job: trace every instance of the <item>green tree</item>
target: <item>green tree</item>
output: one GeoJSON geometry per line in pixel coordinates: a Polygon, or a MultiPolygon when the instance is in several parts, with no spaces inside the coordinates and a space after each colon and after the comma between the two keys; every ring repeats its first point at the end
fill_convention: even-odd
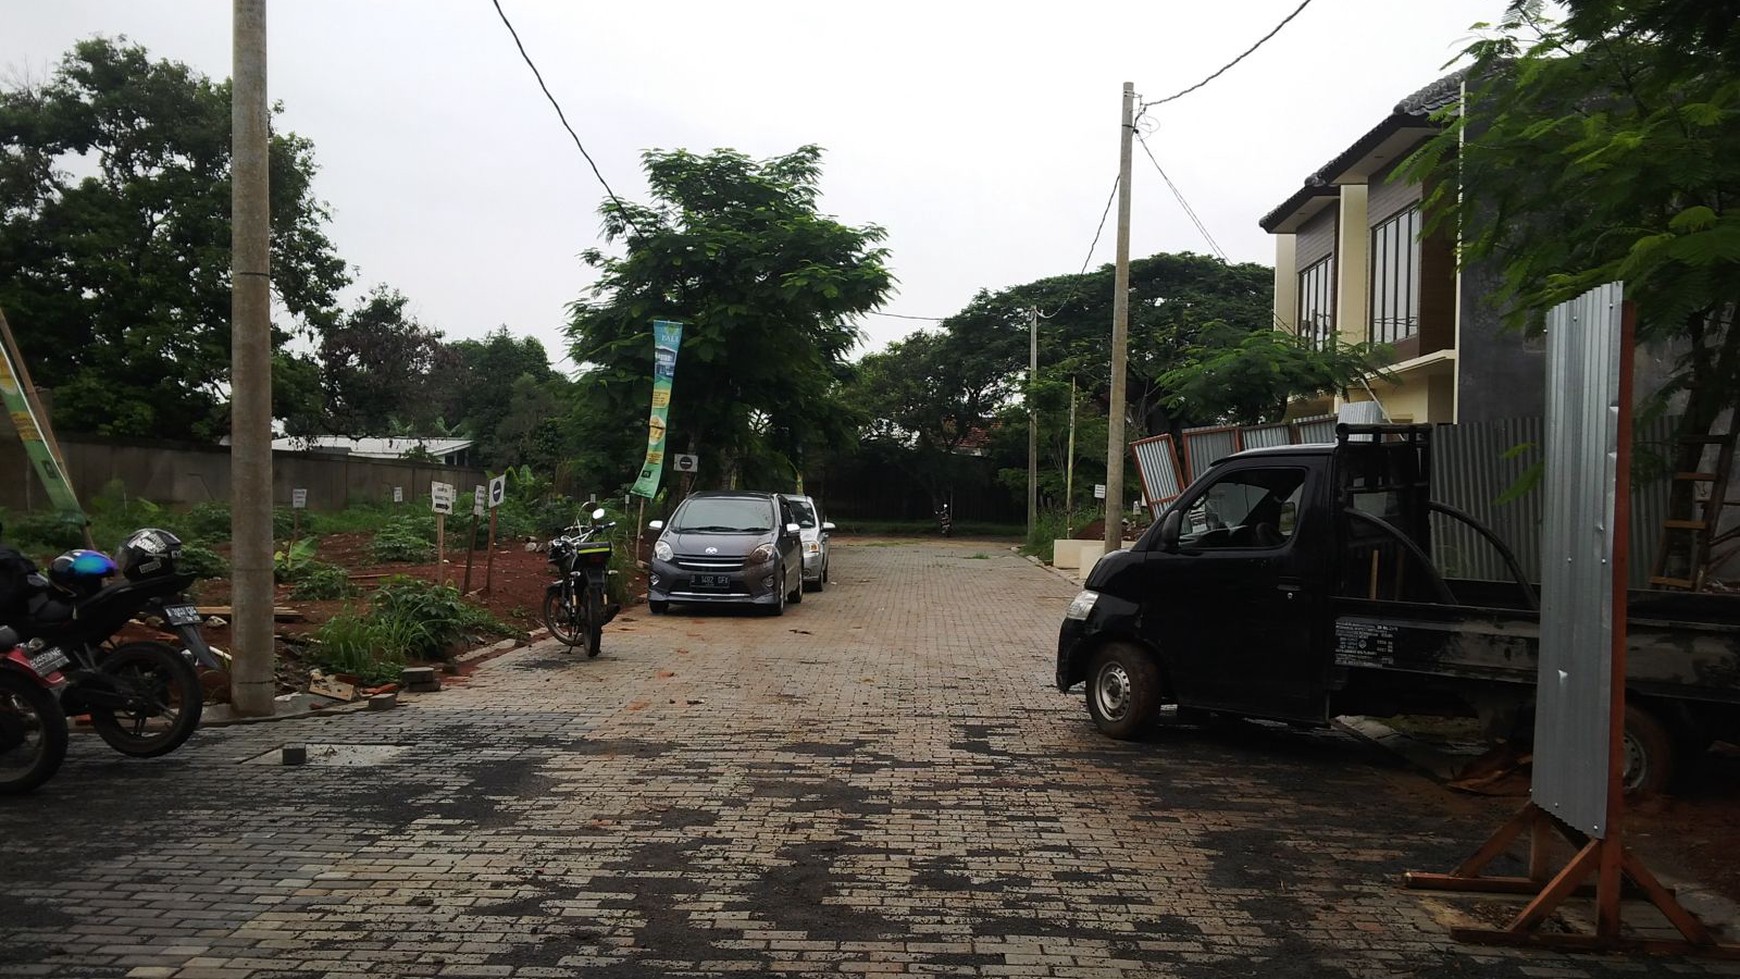
{"type": "MultiPolygon", "coordinates": [[[[45,84],[17,84],[0,92],[0,298],[37,382],[54,390],[54,423],[64,431],[208,438],[224,433],[230,351],[230,98],[228,82],[216,83],[180,63],[150,60],[142,46],[99,38],[78,43],[45,84]]],[[[291,329],[314,334],[331,320],[335,292],[348,282],[344,264],[326,235],[327,210],[313,195],[313,144],[292,133],[276,133],[269,146],[274,296],[292,318],[291,329]]],[[[297,355],[281,353],[276,376],[306,394],[297,355]]],[[[273,336],[279,348],[291,333],[279,324],[273,336]]],[[[307,403],[282,407],[305,413],[307,403]]]]}
{"type": "Polygon", "coordinates": [[[702,454],[702,484],[785,484],[808,453],[851,438],[849,419],[832,394],[846,372],[845,357],[861,336],[854,319],[883,303],[893,281],[879,243],[886,233],[874,225],[851,227],[817,212],[821,149],[807,145],[787,155],[757,162],[736,151],[650,151],[642,156],[653,202],[647,205],[611,200],[602,207],[606,240],[624,247],[620,258],[593,249],[583,257],[600,275],[590,297],[572,305],[571,356],[583,366],[576,424],[599,474],[625,480],[641,463],[652,370],[651,322],[661,318],[685,323],[669,420],[670,446],[702,454]]]}
{"type": "Polygon", "coordinates": [[[1570,0],[1568,19],[1560,25],[1543,20],[1539,2],[1519,2],[1464,53],[1471,65],[1465,105],[1408,164],[1414,176],[1438,187],[1426,204],[1434,222],[1460,225],[1464,262],[1491,262],[1503,271],[1497,301],[1514,327],[1538,331],[1546,310],[1603,282],[1624,279],[1627,298],[1636,302],[1639,340],[1662,342],[1679,353],[1672,378],[1651,407],[1680,410],[1684,434],[1703,434],[1740,395],[1740,332],[1733,328],[1740,284],[1740,110],[1740,6],[1731,0],[1570,0]]]}
{"type": "Polygon", "coordinates": [[[911,477],[924,486],[935,507],[946,498],[949,486],[962,475],[960,453],[964,445],[981,448],[1001,407],[1018,394],[1020,378],[1006,370],[1003,361],[975,342],[969,331],[957,330],[943,333],[918,332],[858,361],[854,378],[842,389],[841,400],[853,410],[860,424],[860,440],[899,450],[888,453],[911,477]]]}
{"type": "Polygon", "coordinates": [[[435,396],[435,376],[452,358],[438,331],[427,328],[405,313],[409,301],[403,294],[384,286],[377,286],[323,335],[319,351],[326,402],[325,424],[331,431],[354,436],[380,435],[394,426],[415,434],[433,434],[441,411],[435,396]]]}
{"type": "Polygon", "coordinates": [[[1245,331],[1213,323],[1199,332],[1196,342],[1178,354],[1171,369],[1160,375],[1159,384],[1169,391],[1168,402],[1183,415],[1206,424],[1255,425],[1283,418],[1290,398],[1336,391],[1350,387],[1364,377],[1378,374],[1390,358],[1388,349],[1367,345],[1314,347],[1306,340],[1278,330],[1245,331]]]}
{"type": "Polygon", "coordinates": [[[571,385],[552,368],[542,343],[534,337],[514,337],[504,324],[481,339],[464,339],[447,344],[448,357],[435,369],[432,396],[441,404],[444,417],[455,419],[476,439],[479,458],[492,470],[529,463],[544,466],[529,454],[528,434],[569,401],[571,385]],[[533,411],[537,419],[526,416],[525,411],[533,411]],[[530,381],[530,388],[521,384],[522,380],[530,381]],[[534,399],[529,392],[542,392],[534,399]]]}

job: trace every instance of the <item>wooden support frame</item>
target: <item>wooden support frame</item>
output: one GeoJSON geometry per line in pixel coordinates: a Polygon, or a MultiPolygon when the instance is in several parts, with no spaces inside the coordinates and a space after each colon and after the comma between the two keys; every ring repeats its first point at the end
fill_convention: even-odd
{"type": "MultiPolygon", "coordinates": [[[[1740,945],[1724,945],[1659,882],[1640,859],[1622,844],[1623,792],[1629,514],[1627,505],[1616,505],[1612,523],[1612,631],[1608,739],[1606,747],[1607,788],[1603,838],[1593,838],[1564,823],[1531,801],[1499,828],[1476,852],[1449,874],[1405,873],[1406,887],[1534,896],[1504,929],[1456,928],[1450,932],[1453,939],[1469,943],[1583,950],[1625,950],[1667,954],[1690,953],[1740,960],[1740,945]],[[1679,940],[1628,938],[1621,934],[1621,890],[1627,882],[1652,903],[1683,937],[1679,940]],[[1594,878],[1595,934],[1543,933],[1537,929],[1569,898],[1587,892],[1590,878],[1594,878]],[[1530,840],[1527,877],[1486,877],[1482,873],[1493,860],[1508,851],[1526,831],[1530,840]],[[1569,844],[1576,854],[1558,873],[1552,873],[1548,847],[1555,833],[1569,844]]],[[[1619,361],[1617,454],[1615,500],[1630,499],[1632,372],[1636,310],[1627,302],[1623,306],[1619,361]]]]}

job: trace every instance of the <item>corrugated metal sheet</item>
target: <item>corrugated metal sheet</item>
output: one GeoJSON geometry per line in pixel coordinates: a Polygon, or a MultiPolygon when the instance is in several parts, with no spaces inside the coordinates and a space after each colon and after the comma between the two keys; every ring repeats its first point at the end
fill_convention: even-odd
{"type": "Polygon", "coordinates": [[[1242,429],[1242,444],[1245,449],[1290,445],[1294,439],[1290,425],[1278,424],[1246,427],[1242,429]]]}
{"type": "Polygon", "coordinates": [[[1239,450],[1239,430],[1235,427],[1207,427],[1194,429],[1187,429],[1182,432],[1187,467],[1186,476],[1192,481],[1218,460],[1239,450]]]}
{"type": "MultiPolygon", "coordinates": [[[[1497,500],[1542,459],[1543,424],[1540,418],[1522,418],[1483,423],[1439,426],[1433,434],[1432,498],[1467,512],[1509,545],[1531,581],[1541,581],[1541,529],[1543,489],[1539,486],[1511,502],[1497,500]]],[[[1669,481],[1660,474],[1641,474],[1633,469],[1631,505],[1629,587],[1645,588],[1650,571],[1649,556],[1654,554],[1667,512],[1669,481]]],[[[1442,516],[1432,517],[1434,560],[1447,577],[1509,581],[1511,576],[1496,550],[1464,525],[1442,516]]],[[[1675,419],[1668,417],[1635,426],[1634,441],[1639,445],[1672,445],[1675,419]]]]}
{"type": "Polygon", "coordinates": [[[1292,423],[1296,434],[1296,442],[1303,444],[1333,444],[1336,440],[1336,426],[1339,420],[1334,416],[1319,416],[1297,420],[1292,423]]]}
{"type": "Polygon", "coordinates": [[[1156,516],[1165,504],[1176,498],[1183,489],[1171,435],[1164,434],[1138,440],[1130,444],[1135,457],[1139,475],[1143,483],[1145,497],[1156,516]]]}
{"type": "Polygon", "coordinates": [[[1618,411],[1630,409],[1617,404],[1623,286],[1614,282],[1552,309],[1547,316],[1547,361],[1542,550],[1548,558],[1542,569],[1540,649],[1532,777],[1532,801],[1562,821],[1599,839],[1606,835],[1612,656],[1612,570],[1618,411]]]}

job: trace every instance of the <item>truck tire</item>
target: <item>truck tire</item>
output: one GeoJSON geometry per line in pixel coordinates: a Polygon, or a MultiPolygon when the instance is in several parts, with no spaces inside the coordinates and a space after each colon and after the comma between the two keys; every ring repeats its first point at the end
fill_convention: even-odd
{"type": "Polygon", "coordinates": [[[1138,737],[1152,724],[1162,700],[1161,677],[1158,665],[1147,651],[1128,643],[1111,643],[1097,651],[1091,661],[1086,684],[1086,702],[1090,714],[1100,732],[1115,739],[1130,740],[1138,737]]]}
{"type": "Polygon", "coordinates": [[[1665,725],[1645,709],[1628,703],[1625,713],[1623,740],[1623,769],[1621,781],[1625,797],[1635,800],[1648,798],[1664,791],[1673,779],[1675,763],[1675,741],[1665,725]]]}

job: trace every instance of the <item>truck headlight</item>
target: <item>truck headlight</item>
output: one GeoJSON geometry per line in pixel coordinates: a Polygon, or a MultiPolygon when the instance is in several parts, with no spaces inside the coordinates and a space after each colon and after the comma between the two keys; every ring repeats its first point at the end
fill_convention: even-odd
{"type": "Polygon", "coordinates": [[[1065,613],[1066,619],[1085,620],[1090,613],[1099,597],[1099,593],[1089,590],[1083,590],[1072,600],[1065,613]]]}
{"type": "Polygon", "coordinates": [[[673,556],[673,551],[669,543],[662,539],[655,543],[653,551],[656,559],[663,561],[670,561],[673,556]]]}

